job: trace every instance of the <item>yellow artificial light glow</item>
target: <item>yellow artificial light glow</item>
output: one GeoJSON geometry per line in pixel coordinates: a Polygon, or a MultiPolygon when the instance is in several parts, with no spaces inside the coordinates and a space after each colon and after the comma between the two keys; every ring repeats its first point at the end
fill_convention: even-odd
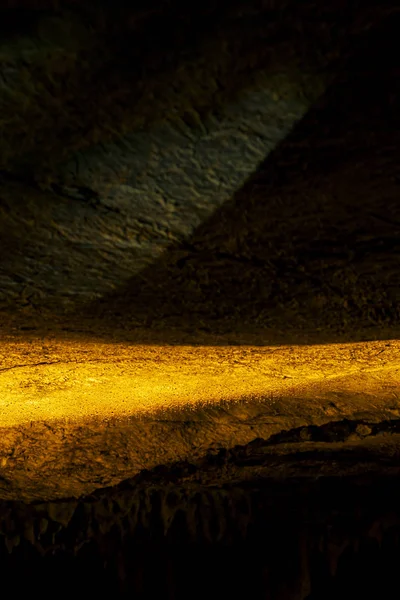
{"type": "Polygon", "coordinates": [[[95,417],[104,419],[134,415],[138,416],[170,409],[197,409],[206,406],[243,401],[263,400],[272,405],[278,399],[287,399],[288,404],[308,398],[327,405],[329,398],[345,396],[362,407],[368,397],[375,407],[387,403],[388,398],[399,399],[400,389],[400,342],[396,340],[307,346],[159,346],[112,344],[89,342],[52,342],[44,346],[38,340],[25,345],[22,341],[2,345],[0,357],[0,427],[16,426],[23,423],[63,419],[79,421],[95,417]]]}

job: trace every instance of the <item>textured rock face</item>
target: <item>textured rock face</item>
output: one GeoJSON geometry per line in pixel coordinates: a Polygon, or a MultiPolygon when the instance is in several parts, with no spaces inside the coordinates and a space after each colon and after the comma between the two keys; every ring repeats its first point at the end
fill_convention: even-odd
{"type": "Polygon", "coordinates": [[[124,23],[121,16],[113,14],[115,32],[104,25],[89,11],[97,26],[93,33],[79,12],[41,18],[30,37],[5,44],[3,110],[10,117],[4,119],[3,176],[10,181],[3,192],[3,234],[8,236],[12,254],[5,257],[2,284],[3,304],[11,300],[20,304],[74,308],[115,288],[153,262],[172,243],[181,242],[240,187],[269,151],[280,142],[324,87],[324,75],[316,74],[315,56],[301,68],[293,48],[288,46],[288,33],[276,12],[240,6],[217,9],[198,8],[194,13],[167,13],[160,29],[164,9],[159,7],[152,18],[131,12],[132,23],[124,23]],[[277,44],[268,39],[274,30],[282,36],[277,44]],[[13,242],[23,234],[25,244],[13,242]]]}
{"type": "MultiPolygon", "coordinates": [[[[396,12],[388,5],[356,6],[346,11],[331,2],[320,8],[309,3],[234,3],[182,7],[153,3],[148,9],[66,4],[55,10],[27,11],[21,35],[12,29],[1,41],[1,103],[2,121],[0,226],[1,240],[0,302],[4,328],[13,319],[52,322],[78,316],[71,329],[82,328],[86,317],[99,316],[108,335],[118,326],[244,332],[264,330],[319,331],[324,342],[340,332],[347,338],[361,330],[371,337],[388,337],[382,330],[395,326],[398,320],[396,149],[399,143],[395,132],[397,91],[395,74],[396,12]]],[[[99,321],[93,327],[100,336],[99,321]]]]}
{"type": "MultiPolygon", "coordinates": [[[[205,454],[247,443],[258,437],[273,441],[282,431],[305,427],[323,428],[333,421],[348,421],[356,442],[362,442],[364,436],[357,434],[357,425],[391,423],[394,429],[400,414],[400,342],[385,342],[276,347],[226,346],[181,346],[102,344],[73,344],[61,339],[50,342],[2,343],[0,357],[3,366],[0,371],[0,497],[11,500],[40,501],[86,495],[101,487],[114,485],[147,469],[183,460],[201,460],[205,454]]],[[[364,437],[384,445],[385,438],[369,436],[368,431],[364,437]]],[[[304,430],[298,441],[308,441],[308,433],[304,430]]],[[[340,464],[334,473],[344,474],[340,464]]]]}

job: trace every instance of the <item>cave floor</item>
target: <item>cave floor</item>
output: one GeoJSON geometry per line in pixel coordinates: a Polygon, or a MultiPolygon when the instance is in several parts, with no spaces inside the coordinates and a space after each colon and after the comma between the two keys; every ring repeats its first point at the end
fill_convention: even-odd
{"type": "MultiPolygon", "coordinates": [[[[25,333],[24,337],[7,336],[1,345],[0,370],[0,461],[1,467],[0,494],[4,499],[39,500],[81,496],[136,476],[142,471],[183,461],[196,462],[207,456],[261,439],[268,441],[267,454],[272,452],[279,460],[274,467],[269,466],[269,475],[288,473],[287,455],[292,456],[292,475],[296,470],[293,443],[297,454],[333,444],[331,451],[358,450],[392,456],[397,442],[397,423],[400,419],[400,342],[395,340],[361,341],[352,343],[273,345],[230,344],[221,337],[195,344],[169,344],[101,341],[75,333],[56,334],[25,333]],[[320,434],[327,429],[335,433],[320,434]]],[[[323,467],[338,475],[349,467],[331,460],[323,467]]]]}

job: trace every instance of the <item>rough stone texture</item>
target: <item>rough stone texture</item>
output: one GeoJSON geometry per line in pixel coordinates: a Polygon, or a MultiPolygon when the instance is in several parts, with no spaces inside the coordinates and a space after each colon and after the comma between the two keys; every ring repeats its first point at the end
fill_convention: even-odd
{"type": "MultiPolygon", "coordinates": [[[[120,285],[157,258],[165,248],[188,237],[198,225],[235,192],[274,146],[282,139],[324,87],[324,74],[316,73],[315,55],[302,67],[288,42],[288,26],[274,10],[248,15],[231,7],[219,27],[211,21],[197,33],[197,43],[188,48],[180,20],[168,19],[165,55],[151,46],[146,26],[137,39],[136,25],[123,27],[116,41],[108,31],[90,35],[75,15],[44,18],[37,27],[37,37],[12,46],[14,56],[4,60],[4,90],[12,118],[4,117],[3,135],[10,147],[3,145],[3,177],[9,181],[2,194],[2,230],[10,252],[3,258],[2,297],[4,305],[11,300],[19,304],[62,306],[71,309],[120,285]],[[268,32],[281,30],[282,40],[270,40],[268,32]],[[67,88],[59,87],[63,73],[70,73],[67,88]],[[60,133],[57,118],[73,130],[60,133]],[[121,65],[121,52],[127,53],[134,37],[133,56],[125,55],[121,65]],[[26,158],[14,137],[23,137],[22,148],[28,148],[26,158]],[[98,46],[106,44],[109,64],[98,46]],[[43,142],[38,146],[37,129],[43,142]],[[67,151],[69,160],[60,164],[67,151]],[[37,183],[45,192],[31,187],[37,183]],[[42,102],[34,101],[39,91],[42,102]],[[89,78],[83,89],[82,77],[89,78]],[[25,108],[16,111],[19,101],[25,108]]],[[[152,19],[152,37],[157,24],[152,19]]]]}
{"type": "Polygon", "coordinates": [[[395,73],[389,57],[394,42],[393,7],[360,5],[339,15],[333,2],[317,9],[314,4],[236,3],[207,4],[186,10],[156,5],[150,14],[91,7],[36,13],[27,33],[2,40],[2,184],[0,202],[2,252],[0,300],[5,323],[21,309],[16,318],[57,319],[65,315],[104,313],[98,303],[108,291],[106,329],[113,330],[119,313],[124,326],[184,327],[217,331],[269,328],[279,331],[282,318],[290,329],[303,330],[313,314],[312,331],[345,329],[350,322],[356,328],[391,326],[397,318],[396,287],[396,191],[387,182],[384,222],[370,185],[364,180],[366,169],[378,187],[392,165],[397,139],[388,140],[382,122],[388,115],[396,89],[387,94],[385,84],[395,73]],[[336,77],[342,78],[285,141],[284,137],[336,77]],[[380,174],[370,172],[378,147],[380,160],[374,163],[380,174]],[[372,101],[368,94],[370,86],[381,92],[372,101]],[[364,155],[366,123],[370,150],[364,155]],[[259,174],[244,183],[261,162],[259,174]],[[389,30],[379,34],[380,23],[389,30]],[[354,230],[354,214],[360,225],[354,230]]]}
{"type": "Polygon", "coordinates": [[[235,196],[197,229],[185,247],[172,250],[155,265],[131,279],[128,285],[91,306],[106,318],[118,312],[129,325],[137,325],[147,319],[155,325],[182,327],[217,332],[271,330],[280,331],[282,343],[289,342],[293,331],[302,331],[305,335],[318,331],[322,341],[330,341],[338,333],[349,340],[362,332],[371,337],[380,336],[380,328],[391,327],[395,338],[398,334],[400,290],[399,257],[398,149],[399,145],[397,67],[392,41],[396,39],[397,23],[389,22],[366,42],[367,47],[349,62],[347,72],[308,113],[235,196]]]}
{"type": "Polygon", "coordinates": [[[205,345],[201,346],[118,344],[82,343],[79,338],[73,342],[58,335],[52,340],[11,341],[4,340],[0,348],[0,438],[1,497],[29,501],[88,494],[101,485],[114,484],[141,471],[178,460],[200,458],[209,451],[249,443],[256,437],[268,439],[283,430],[308,425],[320,426],[341,419],[380,422],[400,418],[400,343],[396,341],[319,345],[287,346],[205,345]]]}

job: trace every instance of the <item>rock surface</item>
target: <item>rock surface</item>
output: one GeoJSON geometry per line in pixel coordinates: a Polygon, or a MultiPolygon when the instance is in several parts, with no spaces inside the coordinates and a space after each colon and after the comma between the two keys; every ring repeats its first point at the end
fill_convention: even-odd
{"type": "Polygon", "coordinates": [[[91,595],[186,598],[263,596],[270,599],[332,600],[350,598],[389,598],[396,581],[399,557],[399,437],[400,241],[399,8],[396,2],[229,1],[193,3],[153,1],[143,3],[9,0],[0,15],[0,522],[0,570],[3,583],[20,593],[25,580],[43,596],[62,580],[67,593],[91,595]]]}

